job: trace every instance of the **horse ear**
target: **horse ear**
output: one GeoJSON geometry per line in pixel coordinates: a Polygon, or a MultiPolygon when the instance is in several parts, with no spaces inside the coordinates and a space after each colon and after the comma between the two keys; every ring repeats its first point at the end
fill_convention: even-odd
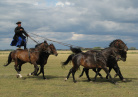
{"type": "Polygon", "coordinates": [[[47,41],[45,39],[44,43],[48,45],[47,41]]]}

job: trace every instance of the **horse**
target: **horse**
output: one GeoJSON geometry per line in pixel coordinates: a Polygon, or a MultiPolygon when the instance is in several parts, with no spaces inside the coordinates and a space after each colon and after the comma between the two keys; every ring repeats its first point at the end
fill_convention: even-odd
{"type": "MultiPolygon", "coordinates": [[[[37,62],[38,66],[39,64],[41,68],[39,74],[38,72],[37,76],[41,74],[42,72],[43,76],[43,79],[46,79],[44,75],[44,67],[47,63],[47,61],[49,57],[49,55],[52,55],[50,54],[57,56],[58,54],[54,45],[52,44],[50,44],[49,47],[51,50],[51,52],[50,53],[46,52],[42,52],[40,55],[40,57],[38,61],[37,62]]],[[[29,73],[28,76],[32,75],[34,73],[29,73]]]]}
{"type": "MultiPolygon", "coordinates": [[[[125,62],[127,57],[127,52],[128,48],[125,43],[121,40],[119,39],[117,39],[115,40],[109,44],[109,47],[116,47],[119,51],[120,56],[121,54],[121,60],[125,62]]],[[[107,62],[107,67],[109,67],[109,73],[112,69],[113,68],[114,69],[116,73],[115,77],[118,75],[121,81],[122,80],[124,82],[127,80],[125,79],[124,78],[121,73],[120,69],[118,65],[117,60],[115,60],[115,58],[111,56],[110,56],[107,62]]],[[[84,70],[89,81],[91,81],[91,79],[90,79],[88,74],[89,70],[90,69],[84,68],[83,69],[83,70],[80,76],[79,77],[83,76],[84,70]]],[[[98,51],[92,50],[91,50],[86,53],[93,53],[98,51]]],[[[103,78],[101,74],[99,73],[98,75],[102,78],[103,78]]],[[[100,72],[101,68],[98,68],[98,72],[100,72]]],[[[94,72],[97,72],[96,69],[93,69],[94,72]]],[[[94,78],[94,82],[96,79],[96,75],[94,78]]],[[[108,75],[107,74],[106,79],[108,79],[108,75]]],[[[79,49],[78,51],[80,51],[79,49]]]]}
{"type": "MultiPolygon", "coordinates": [[[[125,82],[126,81],[123,77],[120,71],[119,67],[117,63],[117,61],[114,57],[110,56],[107,61],[107,67],[109,67],[109,73],[112,69],[113,68],[114,69],[116,73],[115,78],[118,74],[120,78],[120,79],[125,82]]],[[[91,81],[91,79],[89,77],[88,72],[89,74],[89,69],[85,68],[83,68],[83,70],[80,76],[78,77],[82,77],[84,72],[84,70],[89,81],[91,81]]],[[[121,57],[120,59],[124,58],[125,61],[126,56],[126,52],[120,51],[119,50],[119,55],[120,53],[121,57]]],[[[96,69],[95,67],[93,70],[95,73],[98,72],[100,72],[102,68],[98,68],[96,72],[96,69]]],[[[87,53],[91,53],[92,54],[97,52],[99,51],[91,51],[93,50],[86,52],[87,53]]],[[[96,80],[97,75],[96,74],[94,78],[93,81],[97,81],[96,80]]],[[[101,77],[99,78],[103,78],[101,74],[99,73],[97,74],[101,77]]],[[[108,75],[107,74],[106,79],[108,79],[108,75]]],[[[119,60],[118,59],[118,61],[119,61],[119,60]]]]}
{"type": "MultiPolygon", "coordinates": [[[[105,71],[108,76],[109,74],[109,76],[111,80],[111,82],[115,84],[115,83],[110,74],[107,68],[107,66],[106,61],[107,61],[109,56],[111,55],[117,59],[115,60],[119,60],[120,56],[118,53],[118,49],[117,49],[114,47],[109,47],[95,54],[90,54],[82,52],[77,54],[73,55],[73,57],[70,57],[70,55],[66,61],[62,63],[62,67],[63,66],[67,65],[71,60],[73,64],[73,66],[70,70],[68,74],[66,80],[65,78],[65,82],[69,77],[72,72],[73,80],[73,82],[76,83],[75,76],[74,76],[76,71],[77,71],[80,66],[81,65],[86,68],[90,69],[97,68],[101,68],[105,71]]],[[[97,73],[98,75],[98,72],[97,73]]]]}
{"type": "Polygon", "coordinates": [[[40,57],[41,53],[46,52],[50,53],[51,51],[51,49],[49,47],[47,42],[45,40],[43,43],[39,44],[37,44],[35,48],[31,48],[30,50],[24,49],[26,50],[20,49],[18,49],[11,52],[10,53],[8,57],[8,61],[6,65],[3,66],[8,66],[12,61],[12,59],[15,63],[14,67],[18,74],[17,75],[17,79],[18,77],[22,78],[22,75],[20,73],[22,64],[26,63],[27,62],[28,62],[34,65],[34,70],[33,74],[36,75],[37,75],[37,73],[39,69],[37,65],[38,65],[37,62],[39,59],[40,61],[40,57]]]}

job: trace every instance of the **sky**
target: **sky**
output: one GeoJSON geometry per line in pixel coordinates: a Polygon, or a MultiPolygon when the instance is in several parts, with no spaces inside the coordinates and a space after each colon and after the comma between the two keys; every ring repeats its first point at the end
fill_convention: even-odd
{"type": "MultiPolygon", "coordinates": [[[[10,44],[14,35],[14,30],[17,25],[16,24],[17,21],[22,21],[22,26],[30,36],[40,43],[44,41],[44,38],[48,38],[53,40],[78,46],[85,48],[102,47],[108,47],[111,42],[116,39],[120,39],[127,44],[128,48],[132,47],[136,47],[138,50],[138,8],[137,3],[138,5],[138,0],[0,0],[0,49],[14,49],[18,48],[14,46],[10,46],[10,44]],[[34,34],[36,34],[43,37],[34,36],[34,34]]],[[[27,46],[29,48],[33,47],[37,44],[28,37],[27,46]]],[[[58,44],[54,42],[48,41],[49,44],[52,43],[59,49],[68,49],[68,47],[58,44]]]]}

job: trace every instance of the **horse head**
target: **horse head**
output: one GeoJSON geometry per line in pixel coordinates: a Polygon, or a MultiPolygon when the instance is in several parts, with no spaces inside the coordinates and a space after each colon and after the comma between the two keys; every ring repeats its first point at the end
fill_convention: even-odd
{"type": "Polygon", "coordinates": [[[111,56],[114,57],[118,62],[121,58],[121,56],[118,49],[114,47],[111,48],[112,51],[111,56]]]}
{"type": "Polygon", "coordinates": [[[127,57],[127,52],[123,50],[119,50],[119,54],[121,55],[121,60],[125,62],[127,57]]]}
{"type": "Polygon", "coordinates": [[[49,45],[49,46],[51,50],[51,54],[54,54],[56,57],[58,54],[54,45],[52,44],[49,45]]]}

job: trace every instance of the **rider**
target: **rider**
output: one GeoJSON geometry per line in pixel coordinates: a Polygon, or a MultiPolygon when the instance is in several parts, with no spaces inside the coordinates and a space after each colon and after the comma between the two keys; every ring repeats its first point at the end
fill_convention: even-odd
{"type": "Polygon", "coordinates": [[[19,21],[16,23],[18,26],[15,29],[14,31],[15,32],[15,34],[12,41],[11,44],[10,44],[11,46],[15,46],[21,48],[21,46],[24,46],[24,49],[26,49],[26,37],[30,36],[26,32],[23,27],[21,27],[21,21],[19,21]],[[25,34],[23,35],[23,34],[25,34]],[[24,36],[24,35],[26,35],[24,36]],[[25,36],[27,36],[25,37],[25,36]]]}

